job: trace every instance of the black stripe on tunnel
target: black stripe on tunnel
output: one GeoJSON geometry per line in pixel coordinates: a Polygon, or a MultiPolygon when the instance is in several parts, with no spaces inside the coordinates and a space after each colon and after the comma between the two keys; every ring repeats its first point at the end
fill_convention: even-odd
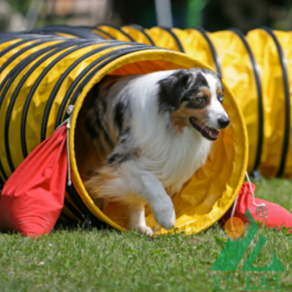
{"type": "Polygon", "coordinates": [[[80,221],[83,221],[82,215],[69,201],[65,199],[64,203],[65,205],[71,213],[77,217],[80,221]]]}
{"type": "Polygon", "coordinates": [[[206,33],[206,32],[203,28],[199,27],[195,27],[191,29],[194,29],[200,32],[207,42],[211,51],[213,59],[217,73],[221,75],[222,78],[223,76],[219,60],[218,55],[214,46],[210,39],[206,33]]]}
{"type": "MultiPolygon", "coordinates": [[[[1,66],[0,71],[0,75],[3,71],[3,70],[17,58],[24,53],[30,49],[48,42],[56,41],[60,41],[61,44],[65,39],[64,38],[54,39],[50,37],[48,38],[43,38],[40,42],[39,40],[36,42],[30,45],[25,47],[14,54],[1,66]]],[[[11,76],[13,72],[16,72],[14,67],[7,75],[3,81],[0,85],[0,93],[6,82],[11,76]]],[[[30,58],[31,56],[32,55],[28,56],[25,58],[30,58]]],[[[1,99],[0,101],[0,108],[1,106],[1,99]]],[[[50,46],[52,47],[53,45],[51,44],[50,46]]],[[[23,61],[22,59],[21,63],[23,61]]],[[[17,66],[19,65],[18,63],[17,66]]]]}
{"type": "MultiPolygon", "coordinates": [[[[41,50],[35,54],[34,59],[38,58],[38,57],[47,52],[53,50],[53,51],[47,54],[35,63],[26,73],[18,84],[12,95],[8,108],[5,121],[5,127],[4,136],[6,155],[9,165],[11,172],[15,171],[15,167],[12,160],[11,153],[9,145],[9,131],[10,121],[13,109],[15,103],[19,93],[22,87],[25,82],[39,65],[52,56],[61,51],[69,47],[73,46],[76,42],[62,42],[54,46],[55,48],[50,47],[44,48],[46,49],[41,50]]],[[[25,59],[22,63],[23,68],[30,63],[25,59]]],[[[11,79],[11,83],[12,83],[17,75],[11,79]]],[[[25,106],[24,109],[25,111],[25,106]]]]}
{"type": "Polygon", "coordinates": [[[185,51],[181,42],[173,31],[169,28],[163,27],[158,27],[164,30],[170,34],[172,36],[176,43],[180,51],[180,52],[185,53],[185,51]]]}
{"type": "MultiPolygon", "coordinates": [[[[77,60],[63,73],[61,77],[57,82],[53,89],[47,102],[43,118],[41,132],[41,137],[42,141],[46,138],[47,125],[51,108],[58,91],[60,88],[63,82],[73,69],[84,60],[89,57],[97,53],[109,48],[116,47],[122,45],[126,45],[130,44],[126,42],[110,41],[110,45],[106,45],[101,47],[99,47],[85,54],[77,60]]],[[[22,129],[21,134],[22,138],[21,139],[22,143],[26,143],[25,140],[25,133],[22,129]]],[[[105,41],[104,43],[109,43],[109,41],[105,41]]],[[[32,95],[35,92],[31,92],[32,95]]],[[[23,146],[23,149],[25,149],[25,146],[23,146]]],[[[70,87],[68,91],[72,88],[70,87]]]]}
{"type": "Polygon", "coordinates": [[[144,28],[140,28],[142,29],[140,30],[146,37],[149,41],[151,45],[155,46],[154,42],[151,37],[147,34],[144,28]]]}
{"type": "Polygon", "coordinates": [[[95,28],[91,28],[106,35],[111,39],[115,39],[112,35],[107,32],[104,31],[98,28],[94,27],[95,28]]]}
{"type": "MultiPolygon", "coordinates": [[[[87,46],[89,46],[96,43],[95,41],[83,40],[77,44],[76,41],[66,42],[67,46],[68,47],[73,46],[73,47],[62,54],[55,59],[45,68],[37,79],[34,83],[27,97],[25,102],[23,114],[22,119],[25,125],[26,121],[28,109],[32,98],[38,86],[45,76],[52,68],[55,65],[62,59],[68,55],[78,50],[87,46]]],[[[53,52],[53,55],[61,50],[62,50],[60,47],[59,49],[53,52]]],[[[48,56],[43,59],[46,59],[50,55],[46,55],[48,56]]],[[[43,141],[44,140],[41,136],[41,140],[43,141]]],[[[26,154],[27,156],[27,151],[26,154]]]]}
{"type": "MultiPolygon", "coordinates": [[[[0,73],[2,73],[5,68],[10,64],[17,58],[22,54],[29,50],[30,49],[42,44],[43,44],[50,41],[50,39],[45,40],[39,41],[39,40],[32,44],[23,48],[16,53],[14,54],[8,59],[6,61],[1,67],[0,69],[0,73]]],[[[5,84],[4,80],[0,85],[0,92],[4,84],[5,84]],[[2,84],[2,87],[1,86],[2,84]]],[[[11,75],[11,72],[8,73],[11,75]]]]}
{"type": "Polygon", "coordinates": [[[152,46],[155,46],[155,44],[150,36],[146,33],[145,28],[139,25],[125,25],[131,27],[136,30],[140,31],[148,40],[152,46]]]}
{"type": "Polygon", "coordinates": [[[251,62],[253,70],[255,80],[256,84],[258,100],[258,110],[259,118],[258,116],[259,121],[258,138],[258,142],[256,154],[256,157],[253,168],[253,171],[257,170],[260,164],[263,145],[264,129],[264,115],[263,102],[262,91],[260,75],[257,64],[250,47],[243,33],[237,29],[234,28],[230,30],[233,31],[242,41],[249,55],[251,62]]]}
{"type": "Polygon", "coordinates": [[[61,220],[66,222],[67,220],[67,223],[73,224],[77,222],[75,221],[70,217],[63,212],[62,212],[59,218],[60,220],[61,218],[61,220]]]}
{"type": "MultiPolygon", "coordinates": [[[[5,78],[0,86],[0,93],[2,89],[4,85],[6,85],[5,86],[0,97],[0,109],[5,96],[11,85],[20,72],[33,60],[38,56],[50,50],[52,50],[58,47],[58,45],[62,44],[62,41],[58,44],[52,45],[34,53],[31,55],[27,57],[14,67],[5,78]]],[[[0,169],[3,174],[4,178],[7,179],[8,177],[4,170],[0,157],[0,169]]]]}
{"type": "Polygon", "coordinates": [[[51,34],[62,33],[77,37],[83,39],[93,39],[91,40],[101,39],[101,37],[93,32],[91,31],[92,27],[82,26],[77,26],[57,25],[53,25],[51,26],[47,26],[42,28],[38,28],[31,31],[30,33],[45,34],[51,34]]]}
{"type": "MultiPolygon", "coordinates": [[[[65,187],[68,195],[69,195],[72,201],[80,210],[85,216],[89,216],[90,220],[93,222],[94,226],[98,228],[99,229],[111,228],[112,227],[105,223],[100,220],[90,212],[80,197],[73,185],[65,187]]],[[[82,218],[82,222],[84,219],[85,218],[82,218]]]]}
{"type": "Polygon", "coordinates": [[[4,44],[6,42],[14,41],[16,39],[20,39],[18,40],[25,38],[30,37],[32,36],[28,36],[26,33],[18,34],[20,33],[9,32],[3,33],[5,32],[1,32],[0,44],[4,44]]]}
{"type": "MultiPolygon", "coordinates": [[[[64,98],[62,101],[57,117],[56,121],[56,125],[55,128],[57,128],[61,122],[62,121],[62,117],[65,110],[66,105],[72,93],[77,85],[85,75],[99,63],[105,61],[105,62],[98,66],[98,70],[107,64],[111,61],[118,56],[119,56],[132,52],[136,50],[150,49],[151,48],[158,49],[158,48],[140,44],[136,43],[134,43],[135,45],[130,44],[132,46],[128,47],[122,48],[117,51],[115,50],[104,55],[99,58],[84,69],[78,76],[71,85],[64,98]],[[108,59],[107,61],[104,60],[108,59]]],[[[92,72],[96,73],[96,72],[95,68],[92,72]]],[[[128,44],[129,46],[129,43],[124,43],[128,44]]]]}
{"type": "Polygon", "coordinates": [[[266,27],[262,27],[262,29],[268,33],[272,38],[276,45],[282,70],[285,99],[285,125],[284,138],[282,150],[282,154],[278,172],[276,177],[280,177],[282,176],[284,172],[287,155],[288,154],[290,135],[290,93],[288,73],[287,66],[287,62],[281,46],[276,36],[272,30],[270,28],[266,27]]]}
{"type": "Polygon", "coordinates": [[[11,45],[0,52],[0,58],[6,54],[6,53],[19,46],[30,41],[32,41],[37,39],[37,37],[30,37],[32,38],[28,38],[21,40],[23,41],[19,41],[11,45]]]}
{"type": "MultiPolygon", "coordinates": [[[[61,42],[69,39],[67,37],[67,39],[62,37],[54,36],[49,36],[37,35],[36,38],[36,42],[35,42],[32,44],[23,48],[16,53],[11,56],[0,68],[0,73],[13,61],[17,58],[22,54],[30,49],[42,44],[49,42],[57,41],[61,42]]],[[[29,39],[30,41],[33,40],[31,36],[29,35],[23,35],[27,38],[25,39],[28,43],[29,39]]],[[[0,91],[1,93],[1,88],[0,91]]]]}
{"type": "Polygon", "coordinates": [[[109,24],[99,24],[94,28],[98,28],[101,32],[106,33],[102,28],[99,27],[104,26],[110,27],[115,29],[121,33],[129,39],[129,41],[134,42],[136,41],[129,35],[125,32],[118,26],[113,25],[109,24]]]}
{"type": "MultiPolygon", "coordinates": [[[[0,189],[1,190],[3,189],[4,185],[4,181],[0,175],[0,189]]],[[[0,201],[1,201],[1,191],[0,190],[0,201]]]]}

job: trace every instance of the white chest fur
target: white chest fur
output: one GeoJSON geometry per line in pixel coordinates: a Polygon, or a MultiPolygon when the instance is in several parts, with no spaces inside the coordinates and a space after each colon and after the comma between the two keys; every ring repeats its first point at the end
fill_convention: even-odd
{"type": "Polygon", "coordinates": [[[183,133],[178,136],[168,135],[162,135],[157,138],[155,143],[142,143],[145,145],[142,148],[141,155],[139,162],[144,169],[150,172],[158,178],[162,183],[164,187],[168,189],[171,195],[179,191],[181,188],[184,182],[191,178],[195,171],[204,164],[208,156],[212,143],[196,134],[195,134],[193,129],[185,128],[183,133]]]}

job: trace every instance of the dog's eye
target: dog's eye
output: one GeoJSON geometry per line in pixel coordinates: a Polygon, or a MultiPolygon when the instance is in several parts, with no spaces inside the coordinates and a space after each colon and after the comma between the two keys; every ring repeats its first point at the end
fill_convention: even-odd
{"type": "Polygon", "coordinates": [[[218,98],[219,102],[222,103],[223,103],[223,95],[220,95],[218,98]]]}
{"type": "Polygon", "coordinates": [[[201,103],[202,103],[206,100],[205,99],[204,97],[197,97],[196,100],[196,102],[201,103]]]}

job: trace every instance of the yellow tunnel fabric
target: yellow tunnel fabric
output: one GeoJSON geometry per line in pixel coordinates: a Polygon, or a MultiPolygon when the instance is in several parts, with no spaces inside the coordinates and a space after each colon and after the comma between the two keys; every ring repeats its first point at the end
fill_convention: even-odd
{"type": "MultiPolygon", "coordinates": [[[[127,218],[123,206],[116,206],[114,211],[110,209],[102,211],[95,205],[85,189],[76,164],[74,143],[77,118],[83,103],[90,89],[108,74],[126,75],[131,74],[143,74],[163,70],[198,67],[209,68],[209,66],[186,55],[174,51],[137,43],[112,40],[69,38],[51,35],[23,34],[9,34],[3,34],[0,40],[0,176],[4,182],[29,153],[46,138],[50,136],[66,117],[66,109],[68,105],[74,105],[69,140],[71,171],[73,185],[67,188],[65,203],[61,218],[66,221],[83,221],[88,219],[98,227],[109,225],[119,230],[125,230],[127,218]]],[[[247,165],[248,145],[246,129],[242,114],[228,86],[223,80],[225,91],[225,99],[224,106],[230,117],[231,125],[220,134],[205,165],[198,171],[173,200],[177,216],[176,227],[188,233],[199,232],[207,228],[222,217],[233,203],[243,181],[247,165]]],[[[149,208],[146,217],[149,226],[158,229],[149,208]]],[[[67,30],[59,33],[71,34],[67,30]]],[[[159,230],[160,234],[167,230],[159,230]]]]}

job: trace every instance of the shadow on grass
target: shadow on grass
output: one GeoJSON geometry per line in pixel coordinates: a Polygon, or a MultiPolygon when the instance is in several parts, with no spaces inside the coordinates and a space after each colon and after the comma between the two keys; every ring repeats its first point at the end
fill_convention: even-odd
{"type": "MultiPolygon", "coordinates": [[[[68,223],[58,219],[58,220],[53,229],[53,231],[64,231],[71,232],[82,231],[86,232],[94,230],[92,229],[99,231],[111,231],[115,230],[110,226],[107,226],[97,227],[91,224],[83,224],[78,222],[74,223],[68,223]]],[[[120,231],[116,230],[114,231],[118,232],[120,231]]]]}

